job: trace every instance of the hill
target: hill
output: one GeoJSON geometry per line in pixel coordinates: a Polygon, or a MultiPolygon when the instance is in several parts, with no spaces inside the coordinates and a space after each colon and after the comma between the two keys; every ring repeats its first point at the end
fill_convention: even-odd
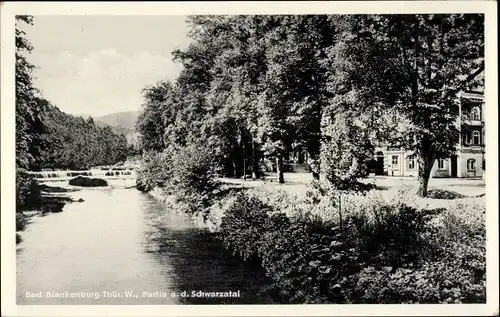
{"type": "Polygon", "coordinates": [[[56,106],[52,104],[46,99],[38,98],[36,100],[40,109],[41,133],[37,141],[40,147],[38,151],[35,155],[34,169],[50,168],[79,170],[80,169],[86,169],[92,166],[107,165],[111,165],[125,160],[127,156],[127,140],[125,136],[120,135],[113,131],[99,126],[93,120],[80,116],[76,116],[63,112],[56,106]]]}
{"type": "Polygon", "coordinates": [[[104,116],[94,117],[94,121],[96,125],[103,127],[110,126],[115,133],[126,135],[133,134],[135,131],[135,123],[137,119],[139,112],[137,111],[125,111],[123,112],[119,112],[110,114],[104,116]]]}

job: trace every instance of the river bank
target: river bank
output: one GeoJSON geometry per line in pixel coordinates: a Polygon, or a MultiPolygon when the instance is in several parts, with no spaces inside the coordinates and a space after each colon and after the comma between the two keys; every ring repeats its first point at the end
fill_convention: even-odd
{"type": "Polygon", "coordinates": [[[191,220],[200,227],[216,232],[226,248],[242,259],[261,264],[267,275],[274,279],[273,288],[286,303],[479,303],[485,301],[485,197],[481,194],[468,197],[446,190],[439,192],[449,193],[441,198],[416,199],[410,187],[376,190],[364,195],[316,190],[309,186],[298,196],[279,190],[270,190],[252,183],[251,187],[237,186],[237,191],[227,191],[227,187],[220,191],[228,194],[216,196],[205,210],[192,211],[176,194],[156,187],[150,192],[153,197],[180,213],[187,210],[191,220]]]}
{"type": "Polygon", "coordinates": [[[209,230],[198,228],[190,218],[167,207],[148,194],[144,194],[131,187],[130,182],[116,182],[105,188],[85,188],[69,193],[85,200],[80,203],[67,203],[62,212],[33,217],[30,224],[22,234],[23,240],[17,247],[17,304],[92,304],[96,305],[115,304],[129,305],[138,304],[270,304],[274,299],[266,289],[270,282],[260,267],[251,265],[233,256],[209,230]],[[181,296],[184,291],[191,295],[193,291],[197,294],[239,292],[239,297],[181,296]],[[70,293],[62,297],[46,297],[47,292],[57,294],[70,293]],[[99,293],[99,298],[77,296],[82,293],[89,294],[99,293]],[[36,295],[41,291],[42,297],[28,297],[27,293],[36,295]],[[127,297],[126,292],[132,292],[133,297],[127,297]]]}

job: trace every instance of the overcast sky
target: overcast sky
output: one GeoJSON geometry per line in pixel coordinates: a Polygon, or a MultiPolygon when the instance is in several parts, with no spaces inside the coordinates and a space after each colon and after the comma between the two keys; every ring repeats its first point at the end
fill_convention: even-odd
{"type": "Polygon", "coordinates": [[[37,67],[35,84],[42,92],[43,96],[64,111],[73,114],[86,114],[98,116],[121,111],[138,110],[142,102],[140,91],[143,87],[163,79],[175,79],[182,67],[172,61],[171,53],[176,47],[184,48],[190,42],[186,35],[188,31],[184,16],[34,16],[34,26],[27,28],[27,35],[35,48],[30,59],[37,67]]]}

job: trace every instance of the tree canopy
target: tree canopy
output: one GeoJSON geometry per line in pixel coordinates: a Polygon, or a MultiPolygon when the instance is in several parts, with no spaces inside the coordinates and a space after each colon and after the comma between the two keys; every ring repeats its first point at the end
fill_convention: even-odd
{"type": "MultiPolygon", "coordinates": [[[[199,141],[214,148],[224,174],[238,176],[246,173],[246,168],[257,173],[262,157],[275,157],[280,182],[284,181],[282,165],[283,159],[293,149],[301,149],[320,164],[331,164],[327,158],[320,159],[321,149],[329,149],[332,158],[366,164],[376,145],[382,144],[399,146],[417,155],[419,164],[420,194],[425,196],[429,174],[435,159],[448,157],[455,152],[459,137],[456,106],[457,91],[465,87],[467,77],[481,67],[484,54],[484,23],[482,15],[473,14],[424,15],[297,15],[195,16],[189,18],[191,43],[187,49],[173,52],[174,58],[184,66],[178,79],[164,87],[162,83],[148,87],[161,95],[148,94],[138,126],[142,135],[144,150],[160,150],[171,144],[184,145],[199,141]],[[348,146],[337,147],[332,144],[332,130],[345,133],[348,146]]],[[[367,167],[359,165],[352,177],[364,177],[367,167]]],[[[324,165],[322,171],[333,170],[324,165]]]]}

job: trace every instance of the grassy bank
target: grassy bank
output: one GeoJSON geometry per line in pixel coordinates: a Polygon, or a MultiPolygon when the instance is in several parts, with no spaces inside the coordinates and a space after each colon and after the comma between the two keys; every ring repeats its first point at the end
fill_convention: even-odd
{"type": "Polygon", "coordinates": [[[152,184],[153,193],[175,210],[189,214],[218,234],[224,245],[237,256],[260,263],[274,283],[273,288],[288,303],[472,303],[485,302],[485,197],[466,197],[458,191],[434,189],[434,198],[417,198],[411,185],[378,187],[364,195],[350,192],[340,192],[321,184],[313,184],[296,179],[283,186],[271,181],[216,180],[207,168],[201,150],[195,148],[150,160],[138,181],[138,188],[145,188],[144,184],[152,184]],[[163,177],[158,178],[158,169],[163,177]]]}

